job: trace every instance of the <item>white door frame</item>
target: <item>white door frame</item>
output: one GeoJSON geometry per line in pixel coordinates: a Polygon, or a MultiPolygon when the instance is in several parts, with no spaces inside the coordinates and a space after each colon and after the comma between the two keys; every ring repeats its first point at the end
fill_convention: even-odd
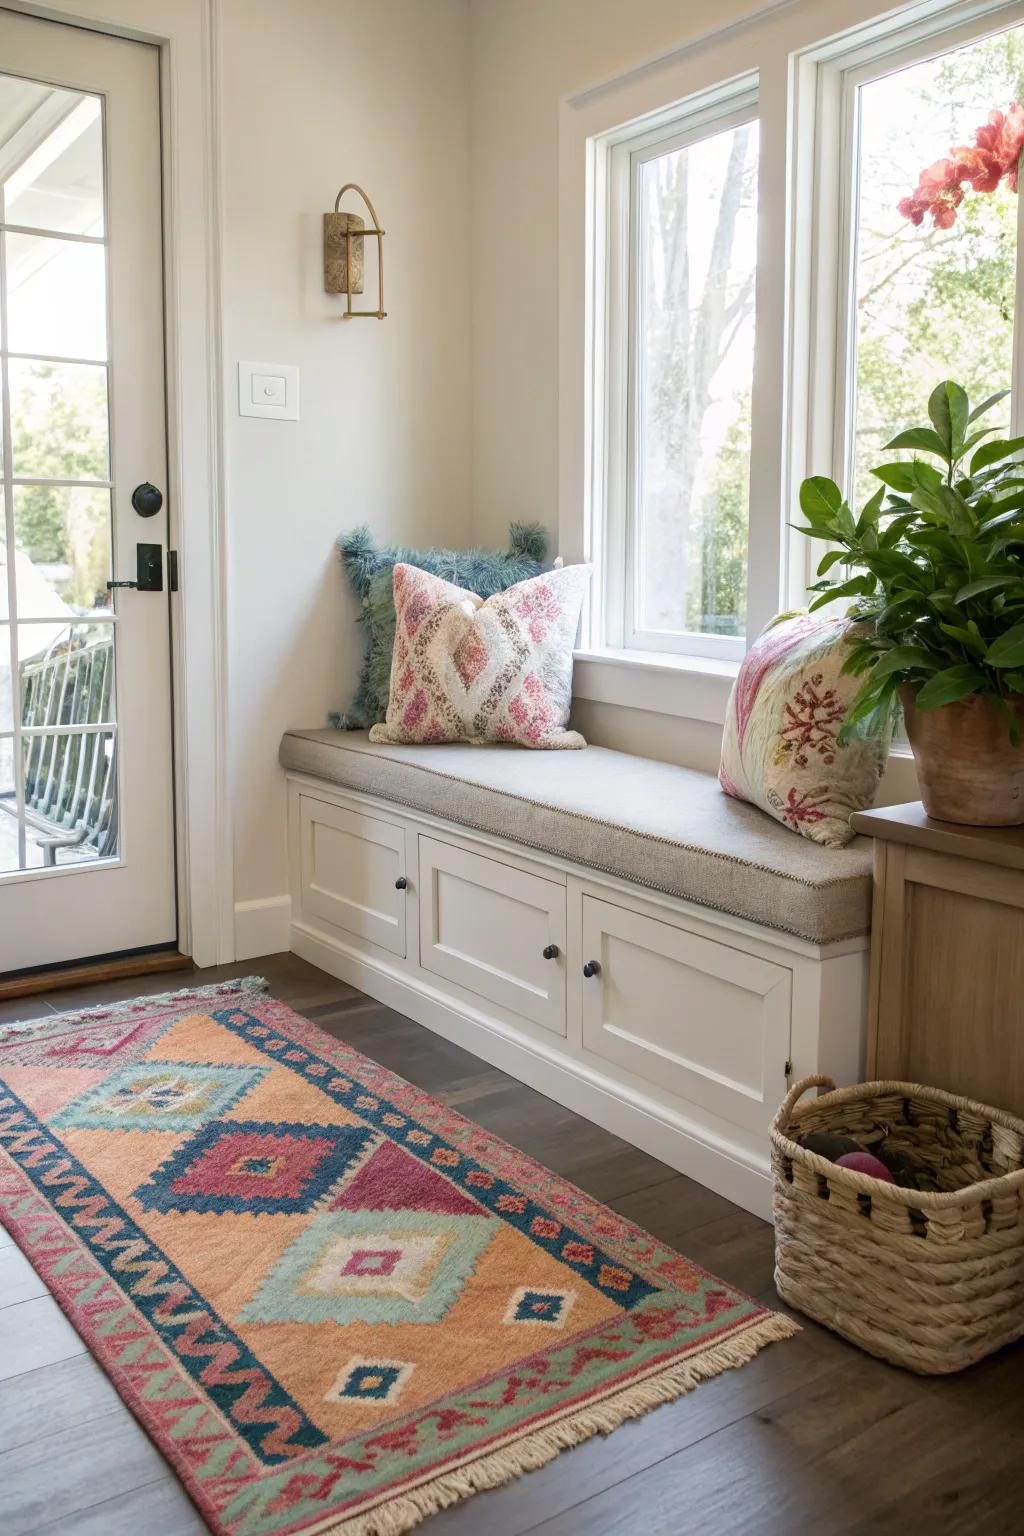
{"type": "Polygon", "coordinates": [[[169,541],[179,554],[179,592],[172,598],[179,946],[201,966],[234,959],[233,842],[228,789],[226,555],[223,453],[219,55],[217,0],[59,0],[52,4],[2,0],[4,8],[158,45],[161,53],[161,91],[169,485],[169,541]]]}

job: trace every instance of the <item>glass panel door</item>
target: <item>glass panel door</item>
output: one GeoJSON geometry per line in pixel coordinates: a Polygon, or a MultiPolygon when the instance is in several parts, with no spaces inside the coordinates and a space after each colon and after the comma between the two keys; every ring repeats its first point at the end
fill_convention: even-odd
{"type": "Polygon", "coordinates": [[[160,150],[160,52],[155,46],[16,13],[0,5],[0,824],[0,974],[173,944],[177,934],[169,595],[164,577],[169,521],[166,441],[162,186],[160,150]],[[136,508],[132,490],[150,481],[164,493],[161,507],[136,508]],[[142,591],[133,588],[141,549],[148,573],[142,591]]]}
{"type": "Polygon", "coordinates": [[[119,850],[116,678],[117,620],[107,587],[112,571],[112,520],[103,99],[98,95],[68,90],[9,74],[0,74],[0,381],[2,385],[3,519],[0,528],[0,875],[54,866],[82,867],[117,858],[119,850]]]}

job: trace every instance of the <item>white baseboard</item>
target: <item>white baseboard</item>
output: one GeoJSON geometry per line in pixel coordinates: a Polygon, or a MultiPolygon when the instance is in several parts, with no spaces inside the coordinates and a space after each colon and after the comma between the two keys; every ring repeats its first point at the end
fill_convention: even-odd
{"type": "Polygon", "coordinates": [[[235,960],[239,961],[288,951],[290,943],[291,898],[286,895],[236,903],[234,909],[235,960]]]}
{"type": "Polygon", "coordinates": [[[767,1161],[754,1160],[742,1148],[714,1142],[666,1106],[644,1096],[593,1067],[514,1030],[423,982],[414,981],[384,960],[361,953],[298,922],[291,923],[290,948],[294,953],[469,1051],[517,1079],[762,1218],[771,1220],[771,1187],[767,1161]]]}

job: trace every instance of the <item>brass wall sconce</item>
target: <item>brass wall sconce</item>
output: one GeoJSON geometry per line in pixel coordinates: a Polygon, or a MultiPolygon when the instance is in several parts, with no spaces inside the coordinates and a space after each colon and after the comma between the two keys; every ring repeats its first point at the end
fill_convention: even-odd
{"type": "Polygon", "coordinates": [[[347,307],[337,318],[344,320],[360,317],[385,319],[383,276],[383,231],[371,202],[363,189],[354,183],[348,183],[341,188],[335,201],[334,212],[324,213],[323,246],[325,292],[347,295],[347,307]],[[375,238],[377,243],[378,289],[378,306],[376,310],[353,308],[352,296],[364,293],[364,241],[366,237],[375,238]],[[342,199],[349,190],[359,194],[370,216],[372,227],[367,227],[362,215],[338,211],[342,199]]]}

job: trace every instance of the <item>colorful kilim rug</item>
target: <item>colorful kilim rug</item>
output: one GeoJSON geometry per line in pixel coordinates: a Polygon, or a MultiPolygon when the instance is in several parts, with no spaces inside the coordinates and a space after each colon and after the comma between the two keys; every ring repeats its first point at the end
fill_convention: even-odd
{"type": "Polygon", "coordinates": [[[266,997],[257,979],[0,1029],[0,1217],[179,1476],[217,1536],[394,1536],[473,1491],[496,1486],[752,1357],[796,1326],[715,1279],[532,1160],[266,997]]]}

